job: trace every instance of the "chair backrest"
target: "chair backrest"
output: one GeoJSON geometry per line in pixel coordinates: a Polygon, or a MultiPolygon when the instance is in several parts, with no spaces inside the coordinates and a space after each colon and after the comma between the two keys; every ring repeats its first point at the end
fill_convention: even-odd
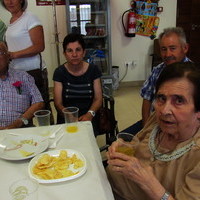
{"type": "Polygon", "coordinates": [[[99,118],[100,116],[99,123],[99,135],[105,134],[106,138],[106,144],[105,146],[100,148],[101,151],[106,149],[112,142],[116,140],[116,135],[117,135],[119,131],[118,130],[118,126],[117,121],[115,117],[115,111],[114,106],[115,102],[113,97],[112,96],[108,97],[109,96],[105,96],[104,95],[103,100],[102,108],[100,108],[99,113],[99,118]]]}
{"type": "Polygon", "coordinates": [[[160,52],[159,39],[154,39],[153,49],[153,53],[151,54],[152,58],[152,68],[156,66],[162,62],[164,60],[162,60],[160,52]]]}
{"type": "Polygon", "coordinates": [[[160,47],[159,43],[159,39],[154,39],[153,52],[153,54],[160,58],[161,58],[160,47]]]}

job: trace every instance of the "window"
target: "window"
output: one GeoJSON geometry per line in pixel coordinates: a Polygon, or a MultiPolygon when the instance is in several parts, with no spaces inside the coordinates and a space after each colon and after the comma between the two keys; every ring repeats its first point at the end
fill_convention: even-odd
{"type": "Polygon", "coordinates": [[[86,23],[91,23],[91,5],[89,4],[80,4],[78,5],[70,5],[70,16],[71,28],[72,32],[76,33],[80,33],[84,35],[86,35],[86,32],[85,27],[86,23]],[[79,12],[76,11],[79,10],[80,12],[80,15],[78,15],[79,12]]]}

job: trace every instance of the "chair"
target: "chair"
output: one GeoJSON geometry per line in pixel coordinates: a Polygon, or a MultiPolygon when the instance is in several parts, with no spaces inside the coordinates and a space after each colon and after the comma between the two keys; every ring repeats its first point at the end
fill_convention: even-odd
{"type": "Polygon", "coordinates": [[[56,120],[54,118],[53,108],[51,104],[52,101],[54,104],[54,100],[55,99],[51,98],[49,100],[45,105],[45,109],[50,110],[51,111],[50,120],[50,124],[52,125],[56,124],[56,120]]]}
{"type": "Polygon", "coordinates": [[[153,48],[153,53],[149,56],[152,56],[152,69],[156,66],[162,62],[164,61],[162,60],[160,52],[159,39],[154,39],[153,48]]]}
{"type": "Polygon", "coordinates": [[[106,139],[106,143],[104,146],[100,147],[100,152],[101,152],[108,149],[112,142],[116,140],[116,136],[118,133],[118,127],[117,122],[115,116],[114,104],[115,104],[114,98],[111,96],[104,95],[103,98],[103,103],[102,107],[99,112],[100,116],[100,128],[99,126],[100,131],[99,135],[101,135],[105,134],[106,139]]]}
{"type": "MultiPolygon", "coordinates": [[[[40,63],[41,69],[39,70],[35,70],[27,71],[27,73],[31,75],[34,78],[35,82],[36,85],[39,90],[44,101],[45,106],[44,107],[45,110],[49,110],[51,111],[50,120],[50,124],[52,125],[54,124],[54,120],[51,106],[50,104],[53,100],[54,99],[50,99],[49,89],[48,78],[48,73],[46,68],[42,70],[42,63],[40,63]]],[[[42,59],[41,60],[42,62],[42,59]]]]}
{"type": "Polygon", "coordinates": [[[130,133],[131,134],[136,135],[143,127],[142,119],[138,121],[134,124],[121,131],[122,132],[130,133]]]}

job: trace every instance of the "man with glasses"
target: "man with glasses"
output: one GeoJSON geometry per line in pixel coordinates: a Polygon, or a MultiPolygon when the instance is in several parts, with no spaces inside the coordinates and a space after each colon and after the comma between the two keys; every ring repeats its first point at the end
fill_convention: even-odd
{"type": "Polygon", "coordinates": [[[34,79],[30,75],[23,71],[18,71],[13,69],[9,69],[9,59],[10,59],[7,48],[4,42],[0,42],[0,130],[5,129],[9,129],[22,127],[31,126],[32,124],[32,120],[34,112],[43,108],[44,104],[40,93],[34,82],[34,79]]]}

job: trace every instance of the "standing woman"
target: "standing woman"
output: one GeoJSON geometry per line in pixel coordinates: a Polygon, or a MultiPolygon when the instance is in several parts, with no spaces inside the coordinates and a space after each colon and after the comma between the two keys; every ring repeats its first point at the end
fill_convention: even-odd
{"type": "Polygon", "coordinates": [[[79,107],[79,121],[92,121],[95,135],[95,137],[98,133],[98,126],[97,124],[98,120],[95,115],[97,111],[98,111],[102,104],[102,93],[100,77],[101,77],[101,73],[97,66],[88,63],[83,60],[85,53],[85,44],[83,39],[81,35],[72,33],[66,36],[63,43],[63,51],[67,62],[60,66],[55,70],[53,78],[54,82],[54,102],[56,109],[58,113],[57,123],[64,123],[64,117],[62,111],[63,108],[71,106],[79,107]]]}
{"type": "Polygon", "coordinates": [[[34,77],[37,86],[41,93],[45,103],[47,103],[49,98],[48,89],[48,82],[46,68],[45,70],[43,65],[40,53],[44,50],[45,46],[44,41],[44,36],[42,24],[38,18],[30,12],[26,11],[27,5],[27,0],[2,0],[1,2],[3,7],[11,13],[11,18],[6,33],[6,40],[11,60],[10,67],[19,70],[28,72],[32,76],[34,77]]]}

